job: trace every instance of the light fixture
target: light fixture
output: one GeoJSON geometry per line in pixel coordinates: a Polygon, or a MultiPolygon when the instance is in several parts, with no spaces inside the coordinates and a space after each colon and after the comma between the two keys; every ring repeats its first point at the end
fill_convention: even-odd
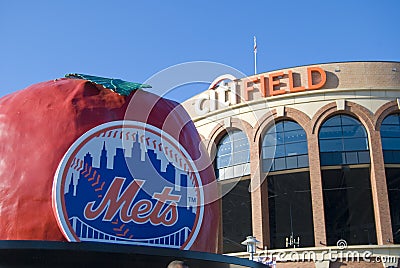
{"type": "Polygon", "coordinates": [[[256,245],[261,241],[258,241],[255,237],[251,236],[247,236],[246,240],[241,243],[242,245],[246,245],[247,248],[247,252],[251,254],[250,255],[249,260],[252,260],[253,262],[254,255],[256,252],[256,245]]]}
{"type": "Polygon", "coordinates": [[[335,67],[335,72],[340,72],[340,67],[338,66],[335,67]]]}
{"type": "Polygon", "coordinates": [[[393,72],[397,72],[397,68],[395,67],[393,67],[392,70],[393,72]]]}

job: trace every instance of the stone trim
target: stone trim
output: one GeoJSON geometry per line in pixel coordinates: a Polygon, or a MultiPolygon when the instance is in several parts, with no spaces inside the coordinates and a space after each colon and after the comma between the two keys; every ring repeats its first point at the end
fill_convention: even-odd
{"type": "Polygon", "coordinates": [[[380,128],[383,121],[387,116],[391,114],[400,113],[400,109],[399,108],[396,100],[386,103],[380,107],[378,109],[375,114],[373,119],[374,129],[378,131],[380,131],[380,128]]]}

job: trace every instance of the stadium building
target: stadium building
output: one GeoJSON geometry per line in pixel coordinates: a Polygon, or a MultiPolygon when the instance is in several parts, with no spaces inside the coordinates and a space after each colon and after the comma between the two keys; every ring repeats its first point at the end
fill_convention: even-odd
{"type": "Polygon", "coordinates": [[[271,256],[276,259],[278,267],[397,267],[400,254],[400,62],[343,62],[295,67],[239,78],[227,75],[216,78],[208,90],[187,100],[183,104],[191,116],[213,161],[216,175],[223,197],[219,200],[221,208],[219,247],[220,252],[248,258],[245,247],[241,243],[250,234],[260,241],[257,256],[271,256]]]}

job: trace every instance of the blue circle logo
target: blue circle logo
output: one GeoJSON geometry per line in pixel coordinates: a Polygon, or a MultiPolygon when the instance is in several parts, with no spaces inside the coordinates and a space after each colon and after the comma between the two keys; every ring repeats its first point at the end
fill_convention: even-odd
{"type": "Polygon", "coordinates": [[[69,149],[61,161],[57,170],[53,187],[53,205],[59,226],[68,241],[92,241],[186,249],[190,249],[199,232],[204,212],[204,195],[202,191],[202,183],[197,169],[184,147],[170,135],[151,125],[134,121],[114,121],[93,128],[80,137],[69,149]]]}

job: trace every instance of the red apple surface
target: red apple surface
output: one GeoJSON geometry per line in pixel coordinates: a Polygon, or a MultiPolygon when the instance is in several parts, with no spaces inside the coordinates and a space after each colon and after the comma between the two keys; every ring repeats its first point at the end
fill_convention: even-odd
{"type": "MultiPolygon", "coordinates": [[[[52,206],[52,186],[56,170],[62,158],[72,144],[82,135],[89,130],[104,123],[120,120],[133,120],[152,125],[167,132],[178,139],[194,160],[198,159],[199,170],[203,186],[207,185],[205,192],[205,200],[212,200],[216,196],[215,177],[210,163],[204,157],[204,152],[200,145],[201,140],[193,123],[183,108],[176,103],[142,90],[135,91],[128,96],[122,96],[101,86],[82,79],[70,79],[65,78],[36,84],[6,96],[0,99],[0,240],[35,240],[66,241],[57,223],[52,206]]],[[[205,202],[204,207],[204,218],[197,238],[190,250],[216,252],[219,211],[217,202],[205,202]]]]}

